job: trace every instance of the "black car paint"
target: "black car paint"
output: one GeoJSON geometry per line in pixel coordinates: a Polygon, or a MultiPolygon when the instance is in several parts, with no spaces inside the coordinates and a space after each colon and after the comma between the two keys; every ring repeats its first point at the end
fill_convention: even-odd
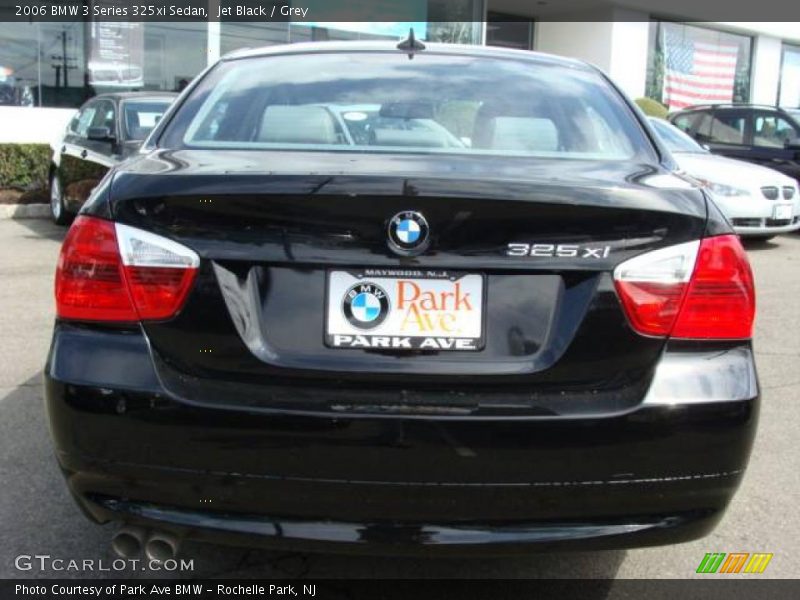
{"type": "Polygon", "coordinates": [[[76,117],[88,107],[100,103],[108,103],[113,106],[115,117],[113,124],[109,129],[112,137],[108,140],[93,140],[78,134],[68,126],[62,138],[56,145],[50,172],[50,177],[57,177],[61,185],[64,208],[70,213],[77,213],[89,197],[92,191],[111,168],[135,154],[139,149],[143,141],[126,139],[122,122],[123,106],[126,101],[148,99],[173,99],[175,94],[160,92],[137,93],[102,94],[92,98],[79,108],[76,117]]]}
{"type": "Polygon", "coordinates": [[[725,106],[693,107],[671,114],[668,119],[674,124],[679,117],[695,117],[691,127],[686,133],[709,148],[712,153],[756,164],[776,170],[800,182],[800,147],[773,147],[754,145],[753,122],[758,116],[777,117],[784,119],[795,128],[795,141],[800,142],[800,122],[790,113],[778,107],[770,107],[739,105],[725,106]],[[746,124],[742,144],[725,143],[708,138],[697,131],[701,115],[714,115],[723,113],[727,116],[739,116],[744,118],[746,124]]]}
{"type": "MultiPolygon", "coordinates": [[[[435,176],[436,167],[424,157],[360,156],[344,176],[332,170],[342,168],[336,158],[319,153],[215,152],[213,164],[203,160],[203,151],[165,151],[140,159],[114,175],[110,218],[130,225],[144,227],[192,247],[206,261],[189,302],[175,320],[144,325],[152,345],[181,373],[203,376],[229,374],[234,377],[297,376],[328,379],[332,372],[346,372],[345,379],[358,379],[361,372],[395,381],[405,372],[423,378],[454,374],[466,377],[494,375],[498,378],[484,383],[563,383],[575,378],[566,351],[578,356],[591,354],[600,326],[624,330],[625,317],[619,312],[608,271],[617,263],[644,251],[701,237],[707,214],[700,191],[653,190],[644,183],[658,172],[651,166],[614,163],[560,165],[556,175],[553,164],[471,157],[449,159],[450,177],[435,176]],[[393,354],[325,348],[321,337],[325,271],[333,267],[419,267],[480,270],[490,276],[489,288],[512,303],[487,313],[489,336],[485,353],[406,356],[401,362],[393,354]],[[408,207],[424,212],[434,233],[431,249],[419,258],[398,257],[386,244],[386,222],[391,216],[408,207]],[[574,243],[589,240],[611,247],[605,259],[523,258],[505,256],[508,241],[574,243]],[[246,334],[238,323],[260,323],[259,334],[246,334]],[[300,328],[286,314],[302,314],[307,326],[300,328]],[[198,347],[213,348],[213,352],[197,355],[198,347]],[[553,310],[562,294],[564,310],[553,310]],[[265,173],[266,165],[281,175],[265,173]]],[[[608,337],[608,360],[597,357],[583,372],[599,386],[611,378],[620,386],[633,376],[644,377],[664,343],[628,333],[608,337]]]]}
{"type": "MultiPolygon", "coordinates": [[[[550,410],[528,417],[472,414],[425,414],[425,404],[411,414],[321,411],[252,411],[247,406],[208,408],[165,391],[152,365],[150,350],[141,331],[99,331],[60,323],[57,327],[46,380],[48,409],[61,465],[72,491],[87,514],[96,521],[119,520],[169,530],[198,539],[303,550],[403,553],[444,551],[450,553],[502,553],[561,548],[599,549],[684,541],[705,534],[716,524],[741,480],[757,423],[757,401],[695,403],[681,406],[634,406],[601,414],[557,414],[559,399],[553,399],[550,410]],[[119,367],[124,365],[127,390],[119,387],[119,367]]],[[[698,353],[709,375],[698,394],[729,385],[731,375],[724,358],[731,353],[750,353],[749,344],[694,345],[671,343],[664,357],[698,353]]],[[[336,395],[326,389],[294,388],[324,401],[336,395]]],[[[528,401],[529,392],[504,392],[504,401],[528,401]]],[[[238,391],[238,383],[230,383],[220,393],[238,391]]]]}
{"type": "MultiPolygon", "coordinates": [[[[94,193],[82,213],[149,229],[195,249],[203,263],[188,305],[171,321],[117,327],[57,321],[45,371],[46,400],[59,461],[79,505],[94,521],[126,521],[200,539],[318,551],[487,553],[572,548],[609,548],[683,541],[704,535],[716,524],[741,480],[755,432],[759,399],[749,342],[703,343],[668,341],[636,335],[626,321],[608,273],[623,259],[659,247],[732,230],[698,189],[665,189],[658,181],[672,177],[670,155],[657,146],[664,163],[553,161],[450,156],[439,162],[417,155],[217,151],[210,162],[201,151],[155,149],[116,168],[94,193]],[[513,300],[505,309],[490,307],[487,348],[477,355],[428,352],[412,354],[327,349],[322,342],[321,311],[325,271],[332,266],[465,268],[488,275],[490,288],[513,300]],[[385,243],[385,222],[399,210],[420,210],[429,219],[433,238],[428,252],[414,258],[396,256],[385,243]],[[613,248],[606,260],[508,257],[505,245],[514,241],[560,243],[601,242],[613,248]],[[686,400],[673,405],[649,401],[656,372],[686,357],[703,368],[679,379],[686,400]],[[735,361],[743,377],[733,377],[729,361],[735,361]],[[288,311],[299,313],[299,321],[282,318],[288,311]],[[738,380],[745,391],[728,394],[738,380]]],[[[639,111],[631,111],[650,136],[639,111]]]]}

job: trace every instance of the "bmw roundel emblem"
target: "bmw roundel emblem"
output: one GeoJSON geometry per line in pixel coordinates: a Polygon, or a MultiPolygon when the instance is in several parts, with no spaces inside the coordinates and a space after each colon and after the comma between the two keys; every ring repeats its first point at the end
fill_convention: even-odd
{"type": "Polygon", "coordinates": [[[389,301],[387,293],[378,285],[368,282],[361,282],[350,287],[344,295],[342,310],[345,317],[352,326],[367,330],[376,328],[384,321],[389,312],[389,301]]]}
{"type": "Polygon", "coordinates": [[[427,247],[429,239],[429,227],[425,218],[421,213],[414,211],[405,211],[397,214],[389,221],[388,234],[390,247],[399,254],[408,255],[422,253],[427,247]]]}

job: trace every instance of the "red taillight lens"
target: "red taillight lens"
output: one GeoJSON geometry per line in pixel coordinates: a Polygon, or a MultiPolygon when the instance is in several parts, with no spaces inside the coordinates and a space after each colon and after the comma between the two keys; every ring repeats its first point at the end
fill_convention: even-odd
{"type": "Polygon", "coordinates": [[[614,274],[616,288],[632,327],[641,334],[689,339],[745,339],[751,337],[755,310],[755,295],[752,275],[746,255],[737,236],[725,235],[670,247],[644,254],[619,265],[614,274]]]}
{"type": "Polygon", "coordinates": [[[616,285],[629,319],[634,329],[643,334],[655,336],[667,336],[672,329],[684,295],[686,284],[681,282],[670,284],[665,284],[650,282],[638,282],[618,281],[616,285]]]}
{"type": "Polygon", "coordinates": [[[68,232],[62,247],[57,267],[55,284],[57,316],[64,319],[100,321],[134,321],[138,320],[125,283],[122,264],[113,223],[95,218],[78,216],[68,232]]]}
{"type": "Polygon", "coordinates": [[[199,259],[194,252],[170,240],[145,231],[91,217],[80,216],[75,220],[63,244],[56,275],[56,295],[57,315],[64,319],[123,322],[171,318],[183,305],[196,275],[199,259]]]}
{"type": "Polygon", "coordinates": [[[174,315],[183,304],[194,280],[196,269],[126,266],[125,271],[131,294],[139,316],[142,320],[149,320],[166,319],[174,315]]]}
{"type": "Polygon", "coordinates": [[[751,337],[755,311],[755,292],[752,272],[745,252],[737,236],[726,235],[704,239],[701,244],[694,273],[690,281],[684,302],[672,332],[672,337],[695,339],[742,339],[751,337]]]}

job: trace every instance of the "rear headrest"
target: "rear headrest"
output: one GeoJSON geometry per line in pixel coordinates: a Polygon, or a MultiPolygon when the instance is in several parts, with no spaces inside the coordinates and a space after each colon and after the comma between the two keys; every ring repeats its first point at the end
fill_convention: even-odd
{"type": "Polygon", "coordinates": [[[271,105],[264,111],[257,141],[273,143],[322,144],[333,144],[337,142],[335,126],[332,117],[325,108],[317,106],[305,106],[271,105]]]}
{"type": "Polygon", "coordinates": [[[446,140],[442,134],[436,132],[417,129],[411,130],[407,130],[384,128],[377,128],[372,131],[372,144],[379,146],[416,147],[437,147],[441,148],[446,146],[446,140]]]}
{"type": "Polygon", "coordinates": [[[522,103],[515,100],[484,103],[479,109],[475,118],[472,142],[473,148],[531,151],[557,151],[559,147],[559,138],[557,129],[544,108],[533,103],[522,103]]]}
{"type": "Polygon", "coordinates": [[[489,148],[500,150],[540,152],[556,152],[559,147],[558,132],[551,119],[522,117],[496,117],[489,122],[490,137],[489,148]]]}

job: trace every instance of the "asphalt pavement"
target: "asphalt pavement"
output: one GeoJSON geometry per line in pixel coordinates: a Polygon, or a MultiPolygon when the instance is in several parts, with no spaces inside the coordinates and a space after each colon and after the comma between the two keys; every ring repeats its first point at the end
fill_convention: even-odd
{"type": "Polygon", "coordinates": [[[800,491],[800,455],[797,444],[800,414],[800,234],[781,236],[770,242],[747,245],[757,281],[758,304],[755,343],[762,393],[762,407],[759,429],[751,461],[742,485],[719,527],[706,538],[681,545],[624,551],[558,554],[535,554],[520,558],[465,559],[420,559],[284,554],[192,543],[183,544],[181,557],[193,560],[193,570],[180,573],[161,573],[129,567],[115,572],[109,543],[115,526],[97,526],[86,520],[70,498],[55,462],[43,408],[41,374],[48,347],[54,313],[52,286],[57,255],[65,230],[40,219],[0,220],[0,454],[0,577],[216,577],[401,578],[685,578],[695,576],[696,567],[706,552],[769,552],[775,555],[762,577],[800,577],[800,518],[797,507],[800,491]],[[71,569],[69,560],[92,561],[92,570],[71,569]],[[44,570],[38,569],[43,560],[49,565],[44,570]],[[49,559],[24,558],[46,555],[49,559]]]}

